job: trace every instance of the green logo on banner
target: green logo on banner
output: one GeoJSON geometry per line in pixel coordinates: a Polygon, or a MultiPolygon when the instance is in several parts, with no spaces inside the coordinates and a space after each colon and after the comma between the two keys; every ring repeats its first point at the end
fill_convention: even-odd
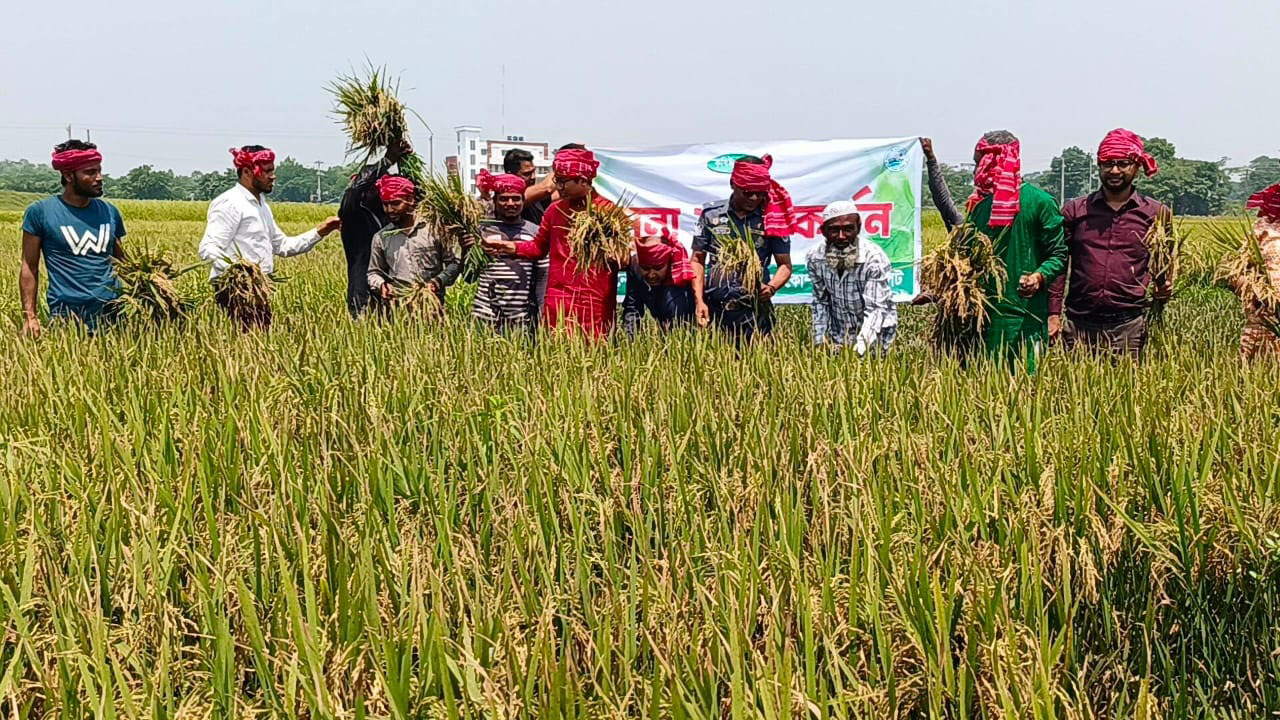
{"type": "Polygon", "coordinates": [[[721,155],[707,162],[708,169],[714,172],[724,174],[728,174],[732,173],[734,164],[739,159],[747,155],[744,153],[733,153],[721,155]]]}

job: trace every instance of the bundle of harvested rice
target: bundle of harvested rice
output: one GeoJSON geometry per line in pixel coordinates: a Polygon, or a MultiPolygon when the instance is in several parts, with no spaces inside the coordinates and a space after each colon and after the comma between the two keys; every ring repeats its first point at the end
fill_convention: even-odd
{"type": "Polygon", "coordinates": [[[437,318],[443,316],[444,308],[440,296],[430,283],[416,282],[407,287],[396,289],[394,297],[395,305],[405,311],[406,315],[415,318],[437,318]]]}
{"type": "Polygon", "coordinates": [[[113,259],[120,293],[112,304],[122,317],[138,319],[148,323],[179,322],[185,319],[195,304],[193,299],[182,294],[176,283],[176,278],[201,265],[196,265],[180,270],[174,270],[173,265],[161,254],[143,246],[131,248],[125,257],[113,259]]]}
{"type": "Polygon", "coordinates": [[[620,265],[628,261],[635,246],[634,219],[628,208],[631,199],[624,195],[617,203],[599,203],[591,199],[585,208],[574,215],[567,237],[570,255],[581,269],[602,269],[608,267],[611,262],[620,265]]]}
{"type": "Polygon", "coordinates": [[[717,239],[715,247],[715,259],[712,273],[717,283],[731,279],[741,283],[743,294],[737,299],[727,304],[727,309],[736,309],[750,306],[754,311],[758,320],[772,312],[772,304],[766,301],[759,292],[760,280],[763,276],[764,268],[759,256],[759,252],[752,237],[736,231],[731,225],[729,233],[717,239]]]}
{"type": "Polygon", "coordinates": [[[989,309],[994,299],[1002,293],[1007,272],[1003,262],[997,253],[994,241],[971,224],[962,224],[952,229],[944,243],[927,256],[922,263],[922,282],[933,296],[937,306],[932,337],[934,345],[940,350],[965,354],[976,347],[989,320],[989,309]]]}
{"type": "Polygon", "coordinates": [[[485,215],[485,209],[480,200],[468,194],[464,189],[460,178],[452,174],[442,177],[432,173],[419,187],[423,196],[418,205],[418,217],[426,222],[429,230],[434,236],[448,243],[456,244],[463,253],[464,261],[463,278],[474,278],[487,266],[489,258],[483,251],[478,242],[481,223],[485,215]]]}
{"type": "Polygon", "coordinates": [[[257,264],[242,259],[231,262],[226,271],[213,280],[213,286],[220,303],[223,304],[231,318],[245,328],[264,326],[270,324],[271,310],[271,300],[274,289],[273,282],[280,279],[267,276],[257,264]]]}
{"type": "Polygon", "coordinates": [[[1221,252],[1222,258],[1215,274],[1215,280],[1224,284],[1239,297],[1248,315],[1253,315],[1275,335],[1280,336],[1280,289],[1271,282],[1259,244],[1250,220],[1246,217],[1236,222],[1214,223],[1210,225],[1209,236],[1215,249],[1221,252]]]}
{"type": "MultiPolygon", "coordinates": [[[[393,82],[384,68],[376,68],[370,65],[367,78],[356,74],[341,76],[328,87],[336,100],[335,113],[350,138],[349,153],[363,152],[368,157],[372,156],[377,150],[397,146],[410,140],[406,112],[411,112],[397,99],[398,80],[393,82]]],[[[398,162],[400,173],[421,187],[425,179],[424,167],[420,158],[412,153],[402,157],[398,162]]]]}
{"type": "Polygon", "coordinates": [[[1161,212],[1154,221],[1145,238],[1145,244],[1149,253],[1149,272],[1151,281],[1147,288],[1146,299],[1149,320],[1154,324],[1162,324],[1164,311],[1167,300],[1155,297],[1156,288],[1161,285],[1172,287],[1177,278],[1181,253],[1188,235],[1181,226],[1174,224],[1171,213],[1166,209],[1161,212]]]}

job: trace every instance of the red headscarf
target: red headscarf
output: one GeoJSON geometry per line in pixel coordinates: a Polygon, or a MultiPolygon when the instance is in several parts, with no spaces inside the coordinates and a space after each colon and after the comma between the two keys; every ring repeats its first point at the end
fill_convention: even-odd
{"type": "Polygon", "coordinates": [[[1020,209],[1020,190],[1022,182],[1020,174],[1020,143],[1016,140],[1007,144],[991,144],[984,138],[977,143],[976,152],[979,157],[974,179],[975,191],[967,201],[967,211],[971,212],[982,199],[989,195],[994,195],[989,224],[993,227],[1006,227],[1011,225],[1020,209]]]}
{"type": "Polygon", "coordinates": [[[260,151],[246,151],[236,148],[232,148],[228,150],[233,155],[233,165],[238,170],[251,169],[255,175],[260,174],[263,166],[274,163],[275,155],[271,149],[264,149],[260,151]]]}
{"type": "Polygon", "coordinates": [[[508,193],[523,194],[526,187],[525,179],[513,174],[506,174],[494,175],[486,169],[481,169],[477,175],[476,182],[477,189],[486,194],[493,193],[503,194],[508,193]]]}
{"type": "Polygon", "coordinates": [[[1155,159],[1149,154],[1145,152],[1144,142],[1141,137],[1130,131],[1119,128],[1108,133],[1102,141],[1099,147],[1097,157],[1099,162],[1104,162],[1128,159],[1141,164],[1147,177],[1154,176],[1158,171],[1158,165],[1155,159]]]}
{"type": "Polygon", "coordinates": [[[561,150],[557,152],[553,161],[553,171],[557,178],[578,178],[592,181],[596,176],[600,163],[596,160],[593,152],[585,149],[570,149],[561,150]]]}
{"type": "Polygon", "coordinates": [[[637,241],[636,250],[639,264],[648,267],[656,267],[670,263],[672,283],[677,286],[687,286],[693,281],[693,273],[687,249],[673,237],[669,229],[664,227],[660,242],[648,243],[637,241]]]}
{"type": "Polygon", "coordinates": [[[1265,189],[1254,194],[1249,198],[1246,204],[1246,209],[1257,209],[1261,218],[1272,221],[1280,221],[1280,183],[1269,186],[1265,189]]]}
{"type": "Polygon", "coordinates": [[[414,200],[416,187],[413,182],[403,176],[386,175],[378,179],[376,186],[381,199],[384,203],[399,199],[414,200]]]}
{"type": "Polygon", "coordinates": [[[787,238],[796,232],[796,223],[792,209],[793,205],[790,195],[784,187],[772,179],[770,172],[773,161],[772,156],[767,154],[762,157],[763,165],[739,161],[735,163],[730,181],[732,186],[750,192],[768,192],[769,196],[764,215],[764,229],[766,236],[787,238]]]}
{"type": "Polygon", "coordinates": [[[102,159],[101,153],[95,149],[88,149],[84,150],[68,150],[61,152],[53,152],[51,166],[59,172],[64,172],[80,170],[101,163],[102,159]]]}

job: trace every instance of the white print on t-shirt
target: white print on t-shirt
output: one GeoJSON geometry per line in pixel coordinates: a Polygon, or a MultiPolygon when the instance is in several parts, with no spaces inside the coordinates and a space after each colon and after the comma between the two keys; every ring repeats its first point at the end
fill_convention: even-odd
{"type": "Polygon", "coordinates": [[[74,255],[86,255],[90,253],[99,254],[105,252],[110,239],[111,225],[107,224],[100,224],[96,237],[90,230],[86,230],[83,236],[78,236],[76,230],[73,226],[61,226],[62,233],[74,255]]]}

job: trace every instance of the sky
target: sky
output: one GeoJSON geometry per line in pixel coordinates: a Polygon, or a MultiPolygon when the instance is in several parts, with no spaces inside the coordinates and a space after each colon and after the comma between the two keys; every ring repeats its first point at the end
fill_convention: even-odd
{"type": "Polygon", "coordinates": [[[46,162],[53,143],[89,131],[104,153],[106,171],[118,175],[143,162],[181,172],[228,167],[230,145],[261,143],[307,164],[343,162],[345,146],[326,87],[336,76],[371,61],[400,76],[401,98],[431,126],[414,121],[413,143],[425,158],[433,133],[436,165],[454,151],[456,125],[481,125],[487,138],[513,134],[558,145],[572,141],[606,147],[759,140],[930,135],[943,162],[966,162],[983,131],[1007,127],[1022,139],[1025,170],[1041,169],[1066,145],[1094,150],[1105,131],[1118,126],[1174,141],[1180,156],[1243,163],[1260,154],[1280,155],[1280,93],[1273,89],[1280,3],[1273,0],[1071,0],[795,0],[788,2],[745,0],[522,0],[382,0],[376,3],[281,0],[157,1],[153,0],[23,3],[0,49],[0,158],[46,162]]]}

